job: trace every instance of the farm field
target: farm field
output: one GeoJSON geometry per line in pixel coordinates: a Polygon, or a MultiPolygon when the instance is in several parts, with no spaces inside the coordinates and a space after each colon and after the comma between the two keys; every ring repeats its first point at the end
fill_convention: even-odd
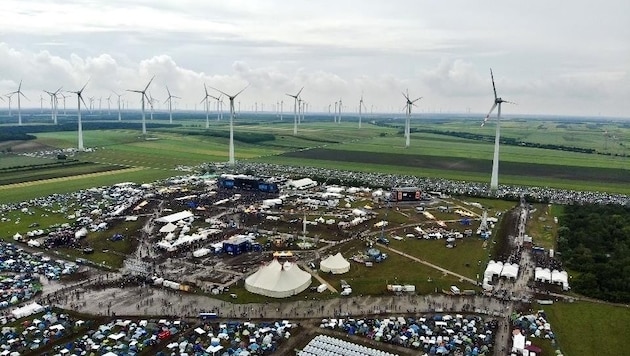
{"type": "Polygon", "coordinates": [[[3,155],[0,161],[0,170],[9,168],[42,164],[48,164],[53,163],[57,160],[46,158],[31,157],[18,155],[3,155]]]}
{"type": "Polygon", "coordinates": [[[83,189],[94,187],[110,185],[127,181],[139,183],[139,184],[153,182],[157,180],[167,178],[177,174],[176,171],[141,168],[127,169],[74,176],[64,177],[39,181],[28,182],[12,185],[0,186],[0,203],[5,203],[18,202],[52,194],[61,194],[73,192],[83,189]]]}

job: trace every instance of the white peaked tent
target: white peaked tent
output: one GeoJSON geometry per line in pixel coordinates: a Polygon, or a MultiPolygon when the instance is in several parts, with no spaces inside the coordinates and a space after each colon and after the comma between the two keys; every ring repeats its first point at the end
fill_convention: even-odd
{"type": "Polygon", "coordinates": [[[258,271],[246,278],[245,283],[245,288],[250,292],[276,298],[283,298],[298,294],[310,286],[311,282],[311,275],[301,269],[295,264],[286,262],[282,264],[275,259],[268,264],[260,268],[258,271]]]}
{"type": "Polygon", "coordinates": [[[342,274],[348,272],[350,268],[350,263],[339,253],[335,254],[337,255],[332,255],[325,259],[321,261],[320,266],[320,270],[325,273],[342,274]]]}
{"type": "Polygon", "coordinates": [[[175,231],[177,228],[178,227],[174,224],[170,222],[165,225],[158,231],[161,233],[169,233],[175,231]]]}

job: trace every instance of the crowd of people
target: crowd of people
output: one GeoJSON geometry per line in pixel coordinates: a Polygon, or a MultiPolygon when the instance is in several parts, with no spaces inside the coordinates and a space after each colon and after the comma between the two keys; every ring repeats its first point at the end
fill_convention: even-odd
{"type": "Polygon", "coordinates": [[[366,186],[387,188],[392,187],[419,187],[426,191],[438,191],[446,194],[483,197],[495,197],[501,199],[517,200],[521,196],[526,196],[531,200],[561,204],[578,203],[615,204],[626,205],[630,204],[630,198],[626,195],[601,192],[578,191],[545,187],[500,185],[497,192],[491,193],[488,183],[458,181],[439,178],[433,178],[391,174],[386,173],[346,171],[314,167],[296,166],[288,166],[265,163],[245,162],[239,162],[233,168],[233,172],[249,172],[261,176],[282,176],[294,178],[310,177],[317,180],[322,177],[341,182],[359,182],[366,186]]]}

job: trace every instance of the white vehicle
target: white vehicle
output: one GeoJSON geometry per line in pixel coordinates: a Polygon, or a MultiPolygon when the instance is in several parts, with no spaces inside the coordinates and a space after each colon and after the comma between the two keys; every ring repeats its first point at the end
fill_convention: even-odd
{"type": "Polygon", "coordinates": [[[339,294],[342,296],[347,296],[351,294],[352,293],[352,289],[350,288],[346,288],[339,294]]]}

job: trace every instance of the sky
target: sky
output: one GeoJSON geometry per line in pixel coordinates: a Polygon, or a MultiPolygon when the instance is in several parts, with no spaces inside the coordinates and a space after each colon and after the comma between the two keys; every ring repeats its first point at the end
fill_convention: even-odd
{"type": "MultiPolygon", "coordinates": [[[[401,92],[408,91],[411,98],[423,97],[413,112],[486,113],[494,101],[489,69],[493,68],[498,95],[519,105],[504,105],[503,115],[535,114],[630,117],[630,0],[485,1],[371,0],[320,1],[238,0],[223,1],[161,0],[3,0],[0,16],[0,94],[16,91],[21,80],[23,92],[31,101],[23,101],[23,107],[40,107],[41,90],[77,90],[90,79],[84,95],[103,98],[103,108],[111,91],[123,92],[127,89],[142,89],[155,74],[149,92],[161,102],[157,107],[164,110],[167,84],[173,95],[179,96],[177,107],[201,110],[205,84],[232,94],[250,85],[236,100],[242,102],[242,110],[251,109],[255,103],[272,113],[281,100],[286,113],[294,108],[288,93],[295,94],[301,87],[310,112],[325,111],[341,98],[345,112],[357,112],[361,95],[368,111],[401,113],[405,102],[401,92]]],[[[124,93],[131,107],[139,107],[140,94],[124,93]]],[[[0,100],[1,113],[9,104],[0,100]]]]}

